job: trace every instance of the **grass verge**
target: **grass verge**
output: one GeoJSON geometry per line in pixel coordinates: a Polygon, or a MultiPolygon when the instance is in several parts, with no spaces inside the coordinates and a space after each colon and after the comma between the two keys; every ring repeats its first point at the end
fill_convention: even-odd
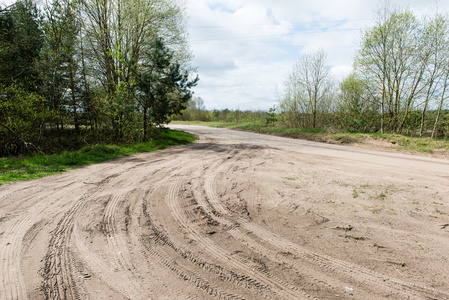
{"type": "Polygon", "coordinates": [[[0,185],[7,182],[34,179],[43,177],[63,172],[67,170],[114,159],[138,153],[149,152],[165,149],[174,146],[191,143],[196,139],[193,135],[181,131],[168,130],[160,135],[158,138],[150,142],[131,144],[107,145],[97,145],[87,146],[75,151],[65,151],[50,155],[33,155],[17,157],[0,157],[0,185]]]}
{"type": "Polygon", "coordinates": [[[401,150],[407,150],[432,153],[436,150],[449,150],[449,140],[437,140],[426,137],[412,137],[400,134],[392,133],[359,133],[331,132],[330,130],[314,128],[290,128],[278,126],[265,126],[264,124],[250,123],[233,123],[211,122],[189,121],[176,121],[175,124],[198,125],[214,127],[227,128],[256,132],[294,138],[323,142],[339,144],[348,144],[355,143],[370,144],[375,140],[379,140],[384,142],[384,147],[401,150]]]}

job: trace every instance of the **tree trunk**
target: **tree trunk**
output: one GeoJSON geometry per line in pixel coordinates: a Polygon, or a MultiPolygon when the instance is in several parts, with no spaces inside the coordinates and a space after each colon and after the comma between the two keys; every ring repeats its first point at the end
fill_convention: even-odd
{"type": "Polygon", "coordinates": [[[440,103],[438,109],[438,111],[434,126],[432,133],[431,138],[436,138],[436,133],[437,127],[439,120],[443,104],[443,103],[445,99],[445,95],[447,87],[448,86],[447,81],[449,77],[449,69],[446,73],[445,79],[444,82],[445,82],[443,90],[441,97],[440,103]]]}
{"type": "Polygon", "coordinates": [[[145,142],[147,139],[147,116],[148,108],[145,104],[143,114],[143,141],[145,142]]]}

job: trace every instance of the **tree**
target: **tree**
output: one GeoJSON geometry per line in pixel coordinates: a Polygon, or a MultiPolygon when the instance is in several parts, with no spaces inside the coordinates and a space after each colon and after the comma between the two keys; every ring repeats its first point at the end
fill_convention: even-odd
{"type": "Polygon", "coordinates": [[[163,38],[171,48],[176,50],[174,54],[180,62],[187,62],[181,58],[189,57],[186,39],[183,10],[178,1],[172,0],[84,0],[82,4],[82,16],[84,21],[82,35],[88,43],[88,50],[85,54],[91,67],[91,74],[100,81],[105,104],[109,109],[111,122],[117,138],[120,134],[121,128],[125,121],[124,112],[135,102],[133,87],[136,80],[136,70],[145,63],[146,55],[151,52],[156,37],[163,38]]]}
{"type": "Polygon", "coordinates": [[[447,31],[446,18],[438,16],[427,22],[418,20],[411,11],[407,10],[394,9],[384,6],[378,13],[376,25],[363,32],[361,48],[357,55],[355,64],[357,72],[363,76],[372,97],[379,102],[381,110],[381,131],[383,132],[386,123],[388,129],[401,133],[406,123],[410,123],[411,114],[416,115],[417,109],[421,107],[420,135],[424,128],[425,113],[431,100],[441,89],[443,81],[442,72],[445,63],[444,54],[447,48],[447,31]]]}
{"type": "Polygon", "coordinates": [[[187,102],[191,99],[192,95],[191,88],[195,86],[198,81],[198,77],[190,81],[188,71],[182,71],[178,62],[174,61],[174,56],[173,52],[167,48],[161,38],[157,38],[154,42],[153,50],[147,54],[147,60],[138,71],[139,75],[137,78],[137,99],[143,111],[143,140],[148,139],[147,132],[148,126],[157,126],[169,122],[169,116],[180,113],[186,106],[187,102]]]}
{"type": "Polygon", "coordinates": [[[445,98],[446,88],[448,80],[449,58],[449,51],[448,47],[449,43],[449,22],[446,16],[437,13],[429,20],[425,20],[424,34],[425,38],[424,44],[428,48],[429,58],[424,75],[427,82],[425,97],[421,113],[420,136],[422,136],[424,129],[426,112],[432,100],[436,101],[439,97],[442,101],[438,105],[438,111],[432,135],[432,138],[435,132],[436,125],[438,122],[440,112],[445,98]]]}
{"type": "Polygon", "coordinates": [[[34,3],[30,0],[19,1],[0,12],[0,84],[8,86],[16,82],[20,82],[24,88],[32,92],[36,92],[38,88],[39,84],[35,62],[39,55],[40,50],[42,46],[42,39],[43,35],[40,26],[40,16],[34,3]]]}
{"type": "Polygon", "coordinates": [[[135,141],[141,138],[142,122],[144,140],[148,139],[147,129],[169,122],[170,116],[181,111],[192,96],[191,88],[197,83],[198,78],[190,78],[189,73],[192,69],[188,63],[191,57],[188,47],[183,2],[176,0],[52,0],[43,5],[41,14],[31,0],[20,0],[13,5],[0,8],[0,92],[1,99],[0,138],[2,153],[25,152],[38,149],[47,142],[52,150],[77,146],[84,134],[83,142],[135,141]],[[30,120],[26,114],[33,116],[34,121],[30,120]],[[37,105],[34,109],[25,105],[37,105]]]}
{"type": "Polygon", "coordinates": [[[326,61],[326,54],[323,50],[317,52],[305,55],[296,63],[291,74],[285,84],[284,97],[279,104],[282,113],[294,112],[294,115],[302,114],[310,117],[312,122],[308,122],[304,119],[304,126],[311,125],[311,127],[316,128],[318,124],[318,113],[328,112],[332,104],[332,91],[333,82],[330,71],[330,67],[326,61]]]}
{"type": "Polygon", "coordinates": [[[71,0],[55,0],[45,7],[46,16],[43,27],[45,34],[43,47],[40,53],[39,69],[42,82],[41,92],[47,100],[49,106],[53,112],[53,120],[58,130],[60,144],[61,142],[61,130],[64,126],[64,119],[71,115],[77,136],[79,133],[79,120],[78,113],[80,106],[77,95],[78,89],[78,73],[80,65],[78,51],[78,36],[80,29],[80,24],[78,20],[76,3],[71,0]]]}
{"type": "Polygon", "coordinates": [[[376,115],[377,109],[377,105],[372,100],[366,88],[367,85],[365,81],[359,78],[356,73],[352,73],[341,82],[339,95],[338,112],[341,116],[343,127],[352,131],[367,131],[369,128],[373,128],[373,120],[376,115]]]}
{"type": "Polygon", "coordinates": [[[41,140],[41,135],[40,133],[41,125],[47,117],[48,111],[45,107],[43,98],[36,93],[27,91],[21,84],[14,83],[8,86],[0,86],[0,155],[11,155],[26,152],[33,152],[40,151],[39,143],[41,140]]]}

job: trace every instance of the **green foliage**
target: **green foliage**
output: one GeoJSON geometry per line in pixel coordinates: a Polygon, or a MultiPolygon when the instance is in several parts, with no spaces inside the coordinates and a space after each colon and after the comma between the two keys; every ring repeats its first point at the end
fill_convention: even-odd
{"type": "MultiPolygon", "coordinates": [[[[365,30],[362,35],[361,47],[356,57],[355,66],[359,78],[363,78],[366,98],[364,102],[376,104],[372,107],[377,113],[376,119],[371,119],[369,123],[377,122],[380,126],[380,130],[399,132],[420,128],[420,134],[423,134],[426,116],[426,112],[429,107],[441,107],[447,96],[445,96],[448,76],[449,39],[448,20],[447,16],[436,15],[419,20],[409,9],[384,9],[378,16],[374,26],[365,30]]],[[[439,122],[435,119],[435,124],[439,122]]]]}
{"type": "Polygon", "coordinates": [[[75,151],[64,151],[50,155],[45,155],[39,154],[22,157],[11,156],[7,157],[0,157],[0,184],[12,181],[35,179],[59,173],[69,169],[97,163],[138,153],[155,151],[165,149],[172,146],[186,144],[194,141],[195,137],[188,133],[170,130],[161,130],[157,138],[150,142],[131,144],[107,145],[95,145],[87,146],[75,151]]]}
{"type": "Polygon", "coordinates": [[[189,121],[190,120],[204,121],[204,122],[208,121],[212,121],[213,119],[217,119],[219,114],[218,110],[214,110],[217,112],[211,112],[207,111],[202,98],[200,97],[192,97],[187,103],[187,108],[178,115],[173,118],[175,120],[189,121]]]}
{"type": "Polygon", "coordinates": [[[273,107],[269,109],[269,110],[266,114],[266,124],[274,126],[277,121],[276,112],[276,107],[273,107]]]}
{"type": "Polygon", "coordinates": [[[42,32],[40,26],[40,17],[37,9],[33,1],[16,1],[16,3],[0,13],[0,84],[6,86],[18,82],[24,85],[22,86],[30,91],[35,92],[39,84],[34,63],[39,54],[42,44],[42,32]]]}
{"type": "Polygon", "coordinates": [[[375,125],[377,114],[377,106],[374,104],[366,100],[369,96],[365,81],[358,78],[356,74],[352,73],[345,79],[344,79],[340,85],[340,90],[338,102],[337,114],[340,125],[343,130],[350,132],[366,132],[374,130],[373,122],[375,125]]]}
{"type": "Polygon", "coordinates": [[[171,117],[181,111],[192,96],[192,87],[196,85],[198,78],[189,80],[189,55],[185,37],[184,13],[180,2],[143,0],[137,5],[131,0],[110,3],[106,5],[100,0],[77,1],[73,0],[52,0],[39,7],[43,10],[38,10],[32,0],[19,0],[14,4],[0,10],[0,156],[38,152],[52,153],[62,149],[78,149],[87,143],[132,142],[154,138],[158,135],[157,127],[169,122],[171,117]],[[170,48],[162,42],[162,37],[168,41],[170,48]]]}
{"type": "Polygon", "coordinates": [[[143,65],[141,70],[137,70],[138,74],[136,88],[137,99],[143,111],[143,140],[147,140],[147,131],[148,127],[157,126],[170,122],[169,117],[180,113],[186,106],[192,95],[191,88],[195,86],[198,81],[198,77],[189,81],[189,75],[187,71],[182,71],[179,63],[174,60],[174,53],[166,46],[161,38],[158,38],[154,41],[152,50],[147,54],[146,61],[143,65]]]}
{"type": "Polygon", "coordinates": [[[20,85],[15,83],[6,87],[0,87],[0,155],[9,155],[27,152],[34,152],[39,151],[39,143],[41,139],[41,128],[50,114],[45,106],[43,97],[35,93],[27,91],[20,85]]]}

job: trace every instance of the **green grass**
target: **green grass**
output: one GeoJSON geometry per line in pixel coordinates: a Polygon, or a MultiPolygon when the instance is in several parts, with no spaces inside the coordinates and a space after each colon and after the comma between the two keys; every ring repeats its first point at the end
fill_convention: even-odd
{"type": "Polygon", "coordinates": [[[150,142],[146,142],[133,144],[107,145],[97,145],[87,146],[75,151],[65,151],[50,155],[35,155],[16,157],[0,157],[0,184],[8,182],[40,178],[51,175],[63,172],[66,170],[106,161],[138,153],[155,151],[164,149],[173,146],[191,143],[195,140],[194,136],[188,133],[177,131],[169,130],[163,133],[156,139],[150,142]]]}

